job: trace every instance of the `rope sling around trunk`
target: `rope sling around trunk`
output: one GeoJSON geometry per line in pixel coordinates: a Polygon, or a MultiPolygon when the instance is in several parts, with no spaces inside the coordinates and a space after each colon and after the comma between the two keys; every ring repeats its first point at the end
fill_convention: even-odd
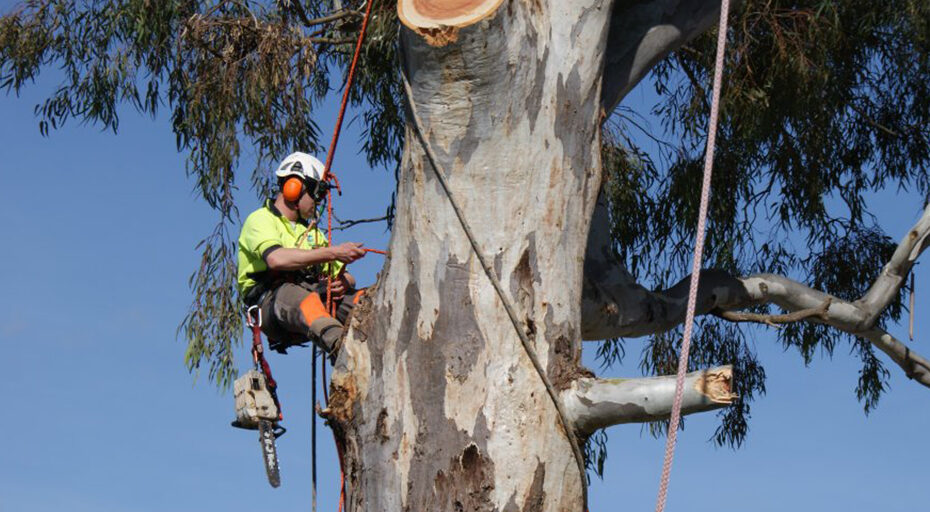
{"type": "Polygon", "coordinates": [[[722,0],[717,42],[710,117],[708,123],[708,136],[705,155],[702,187],[695,245],[681,351],[677,369],[675,394],[670,420],[661,477],[657,497],[656,512],[663,512],[666,504],[670,475],[676,445],[685,376],[687,370],[696,306],[706,227],[718,117],[725,49],[729,0],[722,0]]]}
{"type": "Polygon", "coordinates": [[[477,240],[458,203],[450,187],[440,171],[435,155],[424,134],[421,121],[416,111],[406,70],[402,65],[401,76],[415,133],[430,163],[430,167],[440,184],[479,262],[502,303],[528,357],[544,385],[547,392],[555,406],[560,423],[565,431],[578,467],[582,493],[582,510],[587,511],[587,482],[584,458],[576,435],[568,419],[560,399],[551,383],[518,319],[513,305],[504,291],[496,274],[478,244],[477,240]]]}

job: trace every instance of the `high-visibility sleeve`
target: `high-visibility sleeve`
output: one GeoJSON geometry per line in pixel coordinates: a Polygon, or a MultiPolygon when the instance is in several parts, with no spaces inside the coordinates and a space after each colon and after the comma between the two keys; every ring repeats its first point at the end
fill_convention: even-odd
{"type": "Polygon", "coordinates": [[[274,245],[283,246],[285,245],[275,224],[276,220],[272,216],[266,215],[250,215],[243,225],[239,240],[240,246],[251,253],[261,255],[268,249],[274,245]]]}

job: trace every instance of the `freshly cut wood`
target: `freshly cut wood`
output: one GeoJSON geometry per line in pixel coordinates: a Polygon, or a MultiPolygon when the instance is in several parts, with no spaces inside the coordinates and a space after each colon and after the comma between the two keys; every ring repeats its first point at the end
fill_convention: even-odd
{"type": "Polygon", "coordinates": [[[458,28],[473,24],[493,14],[501,4],[503,0],[399,0],[398,5],[398,14],[401,21],[408,27],[416,31],[424,29],[440,29],[448,27],[458,28]]]}

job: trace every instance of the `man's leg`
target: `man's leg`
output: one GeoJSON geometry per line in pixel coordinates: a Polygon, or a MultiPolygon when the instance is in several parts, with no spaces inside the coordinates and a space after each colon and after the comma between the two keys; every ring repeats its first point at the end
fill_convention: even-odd
{"type": "Polygon", "coordinates": [[[349,315],[363,295],[366,289],[356,290],[350,289],[343,298],[337,305],[336,312],[336,319],[344,325],[345,325],[348,319],[349,315]]]}
{"type": "Polygon", "coordinates": [[[328,314],[320,295],[295,284],[285,283],[278,287],[262,304],[263,315],[267,328],[263,329],[269,337],[286,346],[302,343],[309,339],[314,341],[324,351],[334,357],[343,332],[342,324],[328,314]]]}

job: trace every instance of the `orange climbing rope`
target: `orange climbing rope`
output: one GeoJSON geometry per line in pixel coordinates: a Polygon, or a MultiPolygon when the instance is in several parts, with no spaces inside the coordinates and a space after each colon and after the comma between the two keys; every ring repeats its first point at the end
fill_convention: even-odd
{"type": "Polygon", "coordinates": [[[696,304],[705,235],[706,222],[709,199],[716,134],[726,37],[729,0],[722,0],[718,34],[716,60],[714,74],[710,117],[708,123],[708,137],[705,157],[702,189],[696,238],[682,346],[677,368],[676,387],[671,415],[661,478],[657,497],[656,512],[663,512],[666,501],[672,462],[677,439],[685,375],[687,368],[696,304]]]}
{"type": "MultiPolygon", "coordinates": [[[[356,68],[370,17],[373,0],[368,0],[362,24],[352,60],[347,77],[344,92],[331,143],[329,147],[322,177],[322,181],[332,181],[337,191],[341,194],[341,185],[331,169],[352,85],[354,80],[356,68]]],[[[334,434],[334,439],[339,458],[340,470],[340,493],[338,511],[342,511],[345,501],[344,448],[334,434]]],[[[332,226],[333,212],[333,200],[332,187],[327,192],[327,240],[330,247],[333,243],[333,230],[332,226]]],[[[326,306],[331,315],[335,317],[335,305],[332,299],[332,276],[328,276],[327,283],[326,306]]],[[[328,407],[328,396],[326,392],[326,357],[321,357],[324,393],[324,398],[328,407]]],[[[371,249],[365,251],[384,254],[384,252],[371,249]]]]}

